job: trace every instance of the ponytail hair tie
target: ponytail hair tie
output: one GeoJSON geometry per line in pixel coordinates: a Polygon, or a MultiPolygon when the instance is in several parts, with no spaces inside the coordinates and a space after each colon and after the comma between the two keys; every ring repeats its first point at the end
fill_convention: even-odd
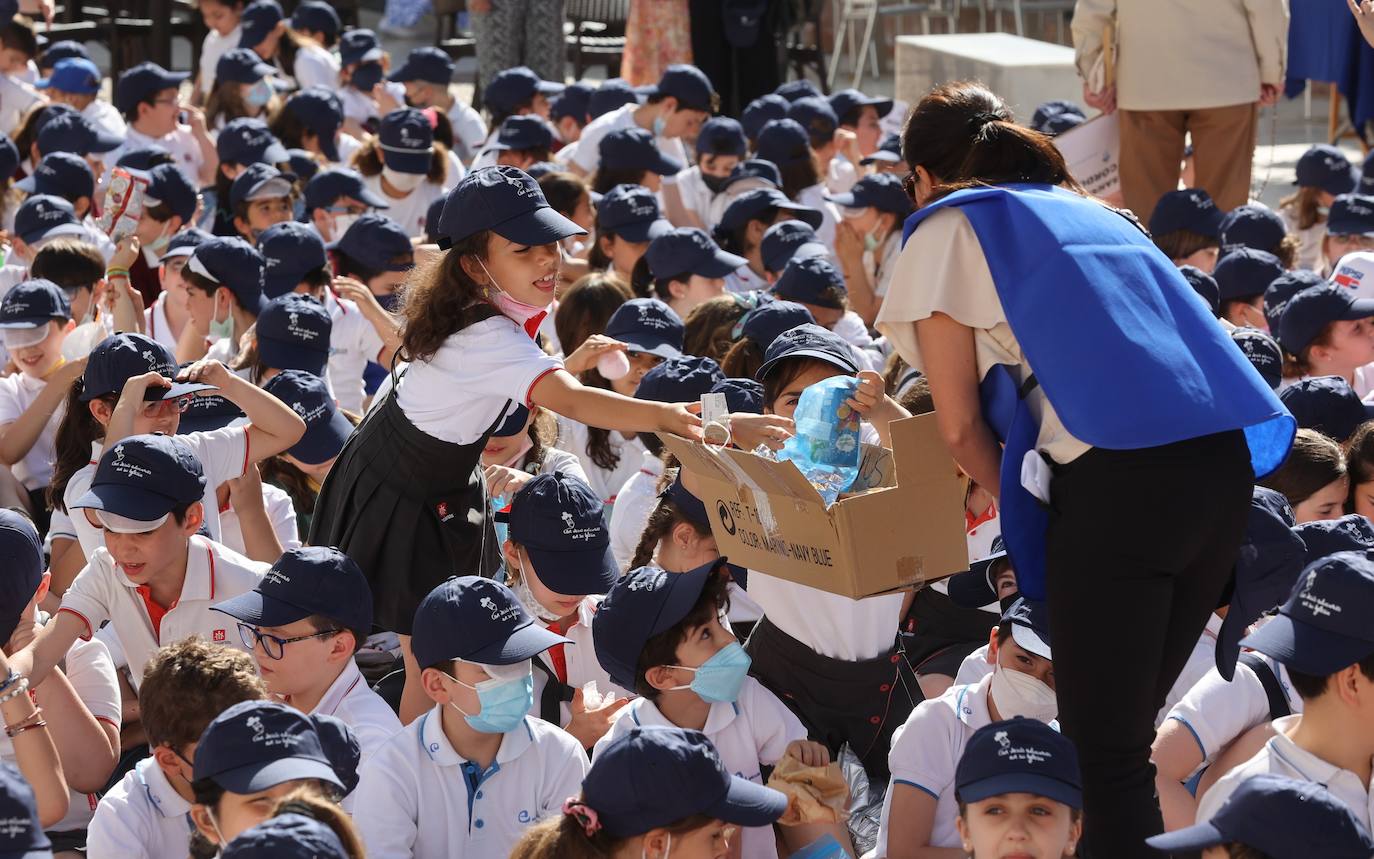
{"type": "Polygon", "coordinates": [[[574,818],[579,824],[588,838],[594,836],[602,828],[595,810],[576,797],[570,797],[565,800],[562,809],[563,813],[574,818]]]}
{"type": "Polygon", "coordinates": [[[996,113],[988,112],[980,112],[972,115],[969,120],[969,127],[975,134],[979,132],[986,126],[994,122],[1002,121],[1003,117],[996,113]]]}

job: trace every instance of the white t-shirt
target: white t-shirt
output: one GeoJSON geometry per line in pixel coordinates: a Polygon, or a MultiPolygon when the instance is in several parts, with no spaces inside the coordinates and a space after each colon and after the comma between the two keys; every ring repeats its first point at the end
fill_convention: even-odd
{"type": "Polygon", "coordinates": [[[822,224],[815,230],[819,241],[831,249],[835,248],[837,224],[839,220],[838,208],[832,203],[825,199],[825,187],[821,184],[816,184],[798,192],[796,199],[798,204],[810,207],[819,210],[822,214],[822,224]]]}
{"type": "Polygon", "coordinates": [[[338,55],[318,44],[307,40],[306,44],[297,52],[294,67],[294,76],[300,89],[315,86],[335,90],[339,88],[340,59],[338,55]]]}
{"type": "Polygon", "coordinates": [[[732,294],[743,294],[753,291],[765,291],[770,290],[771,286],[765,278],[755,273],[747,263],[739,267],[725,277],[727,291],[732,294]]]}
{"type": "Polygon", "coordinates": [[[204,38],[200,55],[199,74],[199,90],[203,96],[208,96],[213,88],[218,61],[229,51],[238,47],[241,38],[242,26],[237,24],[228,34],[222,35],[212,28],[204,38]]]}
{"type": "Polygon", "coordinates": [[[562,367],[562,361],[543,352],[520,326],[505,316],[494,316],[469,326],[449,336],[431,359],[410,364],[397,389],[398,403],[411,423],[433,437],[458,444],[472,444],[502,416],[510,414],[517,406],[528,404],[530,388],[543,376],[562,367]]]}
{"type": "MultiPolygon", "coordinates": [[[[703,731],[715,747],[727,769],[733,774],[758,784],[763,784],[761,766],[775,766],[783,756],[789,744],[807,738],[807,732],[795,714],[773,694],[752,677],[747,676],[734,703],[712,703],[703,731]]],[[[608,732],[593,748],[593,761],[609,743],[633,729],[644,725],[676,727],[650,700],[640,698],[621,710],[608,732]]],[[[742,831],[742,859],[777,859],[776,839],[771,826],[745,827],[742,831]]]]}
{"type": "Polygon", "coordinates": [[[658,501],[658,484],[664,472],[663,460],[646,449],[642,454],[638,469],[623,485],[616,496],[616,502],[608,524],[612,551],[618,564],[623,572],[627,571],[637,549],[646,524],[658,501]]]}
{"type": "MultiPolygon", "coordinates": [[[[600,162],[600,143],[608,133],[621,129],[635,127],[634,112],[639,108],[638,104],[628,104],[595,119],[583,128],[576,152],[571,160],[589,175],[595,174],[600,162]]],[[[656,144],[661,153],[685,166],[691,163],[686,149],[680,138],[657,137],[656,144]]]]}
{"type": "Polygon", "coordinates": [[[449,189],[448,185],[439,185],[425,180],[403,199],[394,198],[384,192],[381,185],[381,174],[364,178],[365,185],[369,190],[378,195],[389,204],[389,208],[383,211],[386,216],[401,226],[410,237],[423,237],[425,233],[425,220],[430,205],[437,199],[446,195],[449,189]]]}
{"type": "Polygon", "coordinates": [[[127,132],[127,125],[123,117],[111,103],[97,98],[81,111],[82,115],[102,130],[113,135],[123,137],[127,132]]]}
{"type": "Polygon", "coordinates": [[[454,857],[506,857],[529,825],[561,813],[565,799],[578,795],[590,762],[578,741],[558,727],[528,716],[513,730],[504,734],[493,765],[474,776],[478,788],[472,789],[464,768],[469,764],[452,746],[441,726],[441,703],[389,739],[361,768],[354,808],[367,810],[355,817],[370,859],[447,859],[454,857]]]}
{"type": "Polygon", "coordinates": [[[879,657],[892,649],[899,626],[903,596],[901,592],[855,600],[750,569],[748,594],[762,609],[767,619],[779,629],[821,655],[844,661],[860,661],[879,657]]]}
{"type": "Polygon", "coordinates": [[[333,321],[328,371],[339,407],[356,414],[362,414],[365,395],[363,377],[364,369],[369,361],[377,361],[385,345],[373,325],[362,313],[354,302],[337,297],[331,290],[326,290],[325,303],[333,321]]]}
{"type": "Polygon", "coordinates": [[[19,78],[6,74],[0,74],[0,132],[13,137],[25,113],[34,105],[43,100],[43,96],[28,83],[19,78]]]}
{"type": "Polygon", "coordinates": [[[330,167],[344,167],[351,168],[354,156],[363,146],[362,141],[350,134],[340,131],[335,144],[341,159],[337,162],[330,162],[330,167]]]}
{"type": "Polygon", "coordinates": [[[1320,221],[1305,229],[1300,229],[1296,226],[1298,213],[1295,206],[1286,206],[1278,208],[1278,213],[1282,218],[1289,233],[1299,237],[1299,247],[1296,257],[1295,268],[1322,272],[1325,265],[1321,250],[1326,233],[1326,222],[1320,221]]]}
{"type": "Polygon", "coordinates": [[[716,225],[711,220],[711,203],[715,195],[707,186],[702,178],[700,165],[692,165],[677,173],[675,183],[684,207],[697,216],[708,232],[716,225]]]}
{"type": "MultiPolygon", "coordinates": [[[[60,403],[52,414],[27,454],[11,467],[15,478],[30,491],[43,488],[51,482],[55,455],[55,435],[65,409],[60,403]]],[[[17,372],[5,377],[0,377],[0,428],[13,423],[33,403],[46,387],[47,382],[22,372],[17,372]]]]}
{"type": "Polygon", "coordinates": [[[607,507],[615,503],[617,494],[625,484],[641,467],[642,457],[646,450],[638,438],[627,438],[618,431],[609,431],[609,447],[619,456],[614,468],[606,469],[596,464],[588,453],[589,429],[585,424],[558,416],[559,434],[558,447],[577,456],[588,478],[588,484],[607,507]]]}
{"type": "Polygon", "coordinates": [[[471,158],[487,139],[488,129],[480,114],[468,104],[455,96],[453,105],[447,113],[452,129],[455,143],[454,147],[460,158],[471,158]]]}
{"type": "MultiPolygon", "coordinates": [[[[1209,764],[1237,738],[1253,727],[1269,720],[1270,709],[1267,695],[1259,678],[1251,668],[1243,663],[1237,663],[1232,681],[1224,680],[1214,666],[1172,707],[1166,718],[1178,721],[1188,729],[1198,744],[1203,756],[1199,769],[1209,764]]],[[[1293,691],[1285,666],[1266,656],[1260,656],[1277,678],[1291,713],[1302,713],[1304,701],[1293,691]]]]}
{"type": "MultiPolygon", "coordinates": [[[[248,465],[249,447],[246,428],[240,426],[176,436],[189,445],[200,461],[206,480],[206,490],[203,498],[205,527],[213,539],[221,534],[219,508],[216,492],[219,485],[244,474],[248,465]]],[[[63,495],[64,503],[73,514],[71,518],[76,530],[85,557],[90,561],[96,549],[105,546],[103,530],[93,526],[81,510],[72,511],[72,505],[89,490],[103,446],[103,441],[94,441],[92,445],[91,461],[72,476],[63,495]]]]}
{"type": "Polygon", "coordinates": [[[145,758],[101,799],[89,826],[86,851],[87,859],[186,859],[190,835],[196,830],[190,819],[191,803],[176,793],[153,757],[145,758]]]}
{"type": "MultiPolygon", "coordinates": [[[[265,510],[274,532],[284,551],[302,546],[297,525],[297,518],[291,498],[283,489],[268,483],[262,483],[265,510]]],[[[220,542],[237,552],[247,554],[238,514],[231,505],[219,510],[220,526],[220,542]]]]}
{"type": "Polygon", "coordinates": [[[141,684],[143,668],[161,646],[196,634],[208,641],[244,649],[228,615],[210,610],[212,605],[253,589],[270,565],[252,561],[218,543],[193,534],[187,544],[187,568],[181,594],[161,619],[159,630],[155,634],[145,602],[133,582],[127,578],[104,547],[96,550],[64,595],[58,612],[69,612],[85,622],[87,638],[105,622],[109,621],[122,649],[135,687],[141,684]]]}
{"type": "MultiPolygon", "coordinates": [[[[376,102],[369,94],[364,93],[350,85],[340,85],[337,92],[342,102],[345,118],[354,120],[363,125],[370,119],[380,118],[380,112],[376,102]]],[[[403,84],[383,80],[382,84],[400,104],[405,104],[405,93],[403,84]]]]}
{"type": "Polygon", "coordinates": [[[189,126],[178,125],[172,132],[160,138],[154,138],[142,133],[132,126],[128,127],[123,144],[102,157],[107,170],[116,165],[124,152],[153,145],[161,146],[171,154],[174,162],[192,187],[200,188],[202,184],[200,177],[200,172],[204,165],[204,155],[189,126]]]}

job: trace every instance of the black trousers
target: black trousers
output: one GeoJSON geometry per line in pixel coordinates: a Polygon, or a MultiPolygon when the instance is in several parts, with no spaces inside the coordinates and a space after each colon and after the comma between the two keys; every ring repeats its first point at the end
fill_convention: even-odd
{"type": "Polygon", "coordinates": [[[727,41],[724,0],[689,0],[690,28],[694,64],[708,76],[721,99],[721,115],[738,116],[753,98],[772,92],[782,81],[783,73],[780,45],[787,26],[786,4],[777,0],[770,2],[754,46],[737,50],[727,41]]]}
{"type": "Polygon", "coordinates": [[[1091,450],[1069,465],[1056,468],[1052,483],[1047,558],[1051,634],[1061,727],[1078,747],[1085,788],[1085,847],[1089,859],[1157,859],[1143,839],[1162,831],[1162,819],[1154,789],[1154,769],[1149,760],[1154,719],[1226,587],[1245,530],[1253,480],[1244,434],[1234,431],[1136,451],[1091,450]]]}

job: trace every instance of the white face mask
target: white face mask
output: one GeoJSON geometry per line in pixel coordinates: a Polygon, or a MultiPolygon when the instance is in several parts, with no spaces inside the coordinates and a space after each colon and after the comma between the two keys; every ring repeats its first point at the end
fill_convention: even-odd
{"type": "Polygon", "coordinates": [[[424,180],[426,176],[419,174],[398,172],[389,167],[383,166],[382,174],[387,183],[397,190],[403,193],[408,194],[417,188],[424,180]]]}
{"type": "Polygon", "coordinates": [[[1017,715],[1047,723],[1055,719],[1057,715],[1057,697],[1055,691],[1038,679],[1028,674],[998,665],[992,675],[990,694],[1002,719],[1011,719],[1017,715]]]}
{"type": "Polygon", "coordinates": [[[356,214],[341,214],[334,217],[333,226],[333,240],[338,241],[361,216],[356,214]]]}
{"type": "MultiPolygon", "coordinates": [[[[234,331],[234,319],[231,307],[226,309],[225,317],[222,321],[212,317],[209,325],[208,340],[213,343],[226,339],[232,338],[234,331]]],[[[218,300],[216,297],[214,313],[218,314],[218,300]]]]}
{"type": "Polygon", "coordinates": [[[527,584],[528,575],[521,563],[519,568],[520,578],[514,589],[518,599],[527,610],[546,623],[552,623],[560,620],[562,616],[545,608],[537,599],[527,584]]]}

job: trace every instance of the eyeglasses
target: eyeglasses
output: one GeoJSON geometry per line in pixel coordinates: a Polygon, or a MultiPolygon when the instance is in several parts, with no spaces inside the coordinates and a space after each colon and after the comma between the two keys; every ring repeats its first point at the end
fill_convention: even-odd
{"type": "Polygon", "coordinates": [[[340,633],[345,630],[333,628],[311,634],[285,639],[262,632],[247,624],[239,623],[238,627],[241,640],[244,646],[252,651],[258,645],[268,657],[275,660],[281,660],[284,656],[284,649],[287,644],[340,633]]]}
{"type": "Polygon", "coordinates": [[[175,95],[170,97],[154,99],[154,104],[165,105],[174,105],[178,103],[178,99],[175,95]]]}
{"type": "Polygon", "coordinates": [[[162,400],[145,402],[142,407],[142,413],[145,418],[155,418],[166,410],[172,410],[178,413],[185,413],[192,403],[193,395],[186,395],[170,400],[162,400]]]}

